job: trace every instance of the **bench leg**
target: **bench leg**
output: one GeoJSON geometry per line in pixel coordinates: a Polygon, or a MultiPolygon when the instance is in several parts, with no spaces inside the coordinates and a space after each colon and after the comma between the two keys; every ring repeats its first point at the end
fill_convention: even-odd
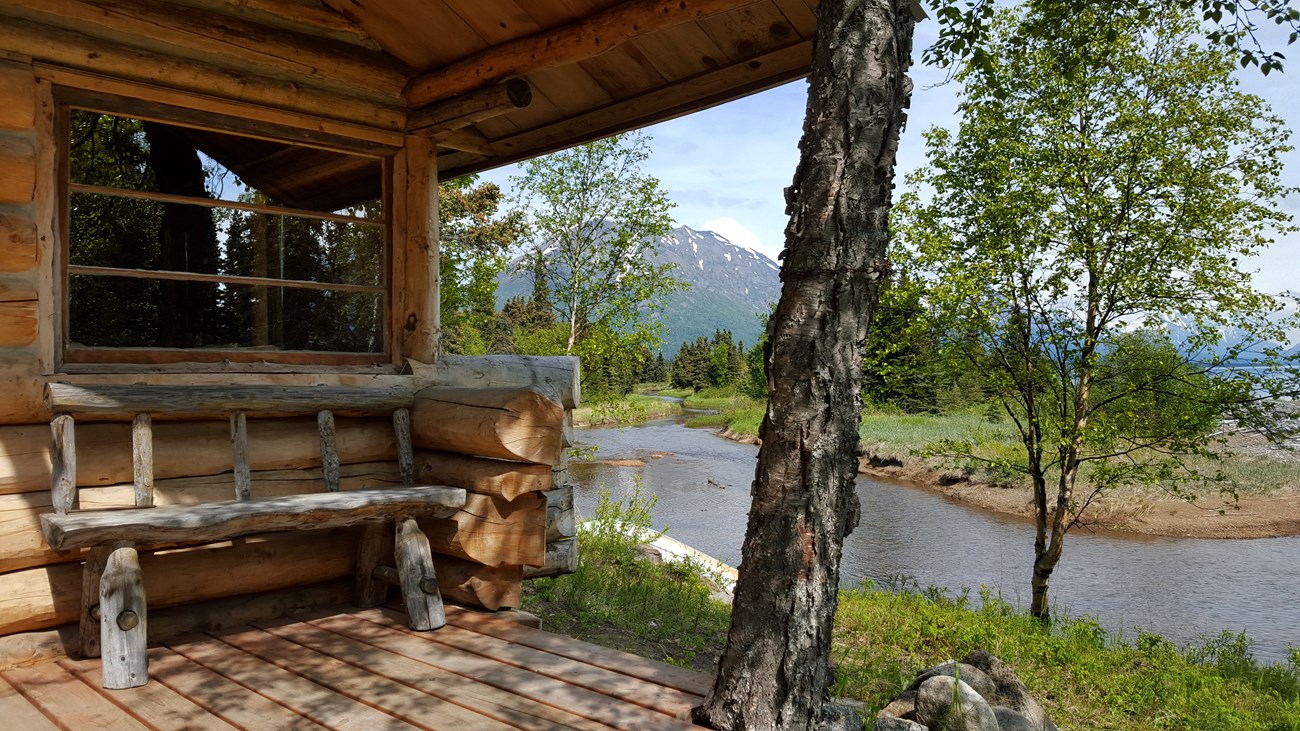
{"type": "Polygon", "coordinates": [[[375,569],[380,566],[384,556],[392,556],[394,551],[391,529],[385,524],[372,523],[364,526],[359,540],[355,592],[355,603],[361,608],[369,608],[381,605],[387,600],[389,582],[375,576],[375,569]]]}
{"type": "Polygon", "coordinates": [[[432,559],[432,554],[427,537],[419,527],[415,517],[404,516],[396,520],[396,562],[404,601],[412,629],[424,631],[438,629],[445,625],[445,615],[432,559]]]}
{"type": "Polygon", "coordinates": [[[100,607],[99,615],[101,640],[103,687],[107,689],[125,689],[144,685],[148,679],[146,602],[141,570],[136,549],[128,542],[115,543],[107,558],[99,585],[100,607]]]}
{"type": "Polygon", "coordinates": [[[96,658],[101,656],[100,601],[100,584],[106,563],[113,549],[112,545],[101,545],[90,549],[83,567],[82,602],[79,637],[81,656],[88,658],[96,658]]]}

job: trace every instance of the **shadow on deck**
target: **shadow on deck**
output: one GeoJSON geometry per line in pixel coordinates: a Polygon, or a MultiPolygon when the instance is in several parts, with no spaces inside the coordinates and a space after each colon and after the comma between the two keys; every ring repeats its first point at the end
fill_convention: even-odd
{"type": "Polygon", "coordinates": [[[482,729],[688,729],[691,707],[699,705],[710,681],[705,675],[449,606],[447,627],[426,634],[405,629],[405,614],[389,609],[317,611],[218,632],[181,637],[150,649],[150,683],[124,692],[101,690],[99,660],[65,660],[0,672],[0,724],[11,729],[258,729],[436,729],[475,731],[482,729]]]}

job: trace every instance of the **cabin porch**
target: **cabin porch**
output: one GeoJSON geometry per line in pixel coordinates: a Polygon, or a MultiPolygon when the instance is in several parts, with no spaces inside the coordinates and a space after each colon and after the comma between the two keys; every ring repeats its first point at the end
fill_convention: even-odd
{"type": "Polygon", "coordinates": [[[708,676],[547,632],[507,619],[448,605],[446,627],[433,632],[409,631],[403,611],[388,607],[365,609],[336,607],[199,634],[187,634],[150,646],[150,684],[116,692],[100,688],[100,661],[64,659],[0,672],[0,715],[11,729],[144,729],[454,729],[695,729],[687,720],[709,686],[708,676]]]}

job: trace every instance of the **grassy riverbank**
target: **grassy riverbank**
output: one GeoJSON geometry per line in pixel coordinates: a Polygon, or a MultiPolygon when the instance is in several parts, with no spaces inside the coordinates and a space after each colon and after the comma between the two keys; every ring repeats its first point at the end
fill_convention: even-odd
{"type": "Polygon", "coordinates": [[[654,396],[634,393],[618,398],[581,406],[573,410],[573,426],[596,426],[622,424],[638,424],[650,419],[667,417],[680,412],[680,405],[654,396]]]}
{"type": "MultiPolygon", "coordinates": [[[[1221,474],[1223,481],[1179,485],[1180,490],[1195,497],[1192,503],[1177,497],[1167,485],[1135,485],[1109,489],[1091,505],[1085,519],[1092,528],[1156,535],[1239,538],[1290,535],[1300,532],[1300,452],[1271,449],[1261,438],[1238,434],[1215,446],[1219,459],[1185,456],[1184,463],[1209,475],[1221,474]],[[1222,490],[1228,485],[1235,490],[1237,499],[1222,490]]],[[[1021,461],[1023,449],[1011,424],[990,422],[983,410],[935,415],[865,410],[861,427],[864,472],[924,485],[980,508],[1022,516],[1030,516],[1030,486],[1026,478],[1010,470],[988,468],[988,464],[1021,461]],[[943,442],[965,442],[982,461],[931,455],[943,442]]],[[[714,409],[717,413],[694,416],[687,421],[687,426],[716,429],[731,439],[756,441],[765,403],[716,389],[687,396],[684,404],[687,409],[714,409]]],[[[1079,489],[1088,483],[1085,471],[1079,489]]]]}
{"type": "MultiPolygon", "coordinates": [[[[834,694],[863,701],[875,712],[908,683],[915,672],[980,647],[1008,661],[1061,727],[1075,730],[1300,731],[1300,649],[1293,650],[1289,664],[1260,665],[1251,656],[1247,637],[1227,633],[1190,647],[1178,647],[1156,635],[1142,634],[1132,641],[1109,635],[1090,619],[1058,620],[1049,629],[991,594],[980,597],[899,586],[841,593],[832,654],[839,681],[834,694]]],[[[709,587],[692,566],[672,563],[656,564],[636,555],[634,543],[614,529],[582,533],[578,574],[526,583],[524,608],[543,617],[547,629],[648,657],[707,671],[723,647],[730,610],[726,604],[709,599],[709,587]]],[[[598,512],[607,524],[648,525],[653,501],[633,500],[621,504],[606,500],[598,512]]]]}

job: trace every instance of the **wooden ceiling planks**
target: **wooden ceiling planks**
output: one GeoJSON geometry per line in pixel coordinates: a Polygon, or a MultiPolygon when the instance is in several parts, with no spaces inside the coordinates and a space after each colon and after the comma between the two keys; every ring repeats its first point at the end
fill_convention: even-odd
{"type": "Polygon", "coordinates": [[[426,70],[442,66],[485,49],[489,45],[467,23],[441,0],[320,0],[327,6],[343,15],[363,29],[389,53],[415,69],[426,70]]]}
{"type": "Polygon", "coordinates": [[[719,104],[805,76],[811,61],[811,40],[793,39],[791,44],[751,58],[726,65],[689,79],[579,115],[561,118],[549,124],[509,137],[492,140],[493,148],[500,153],[500,157],[487,161],[448,156],[445,172],[450,177],[474,172],[613,134],[621,130],[637,128],[719,104]]]}
{"type": "Polygon", "coordinates": [[[727,59],[726,55],[700,27],[697,22],[680,26],[669,33],[656,33],[631,41],[665,78],[672,79],[688,78],[722,65],[727,59]]]}
{"type": "Polygon", "coordinates": [[[560,68],[541,70],[529,74],[528,79],[535,89],[546,95],[563,114],[576,114],[615,102],[615,98],[588,73],[579,67],[564,67],[560,68]]]}
{"type": "Polygon", "coordinates": [[[667,84],[667,80],[637,47],[627,44],[623,44],[599,56],[579,62],[577,65],[593,79],[615,99],[627,98],[667,84]]]}
{"type": "Polygon", "coordinates": [[[513,0],[444,0],[445,4],[454,12],[482,38],[493,45],[541,31],[545,28],[526,12],[513,0]]]}
{"type": "Polygon", "coordinates": [[[817,18],[815,8],[816,2],[809,3],[804,0],[772,0],[774,4],[791,25],[801,36],[812,37],[816,31],[817,18]]]}
{"type": "Polygon", "coordinates": [[[785,17],[770,0],[762,0],[731,12],[701,19],[698,24],[713,41],[727,54],[728,60],[751,57],[760,52],[778,45],[784,40],[795,38],[795,32],[785,17]]]}

